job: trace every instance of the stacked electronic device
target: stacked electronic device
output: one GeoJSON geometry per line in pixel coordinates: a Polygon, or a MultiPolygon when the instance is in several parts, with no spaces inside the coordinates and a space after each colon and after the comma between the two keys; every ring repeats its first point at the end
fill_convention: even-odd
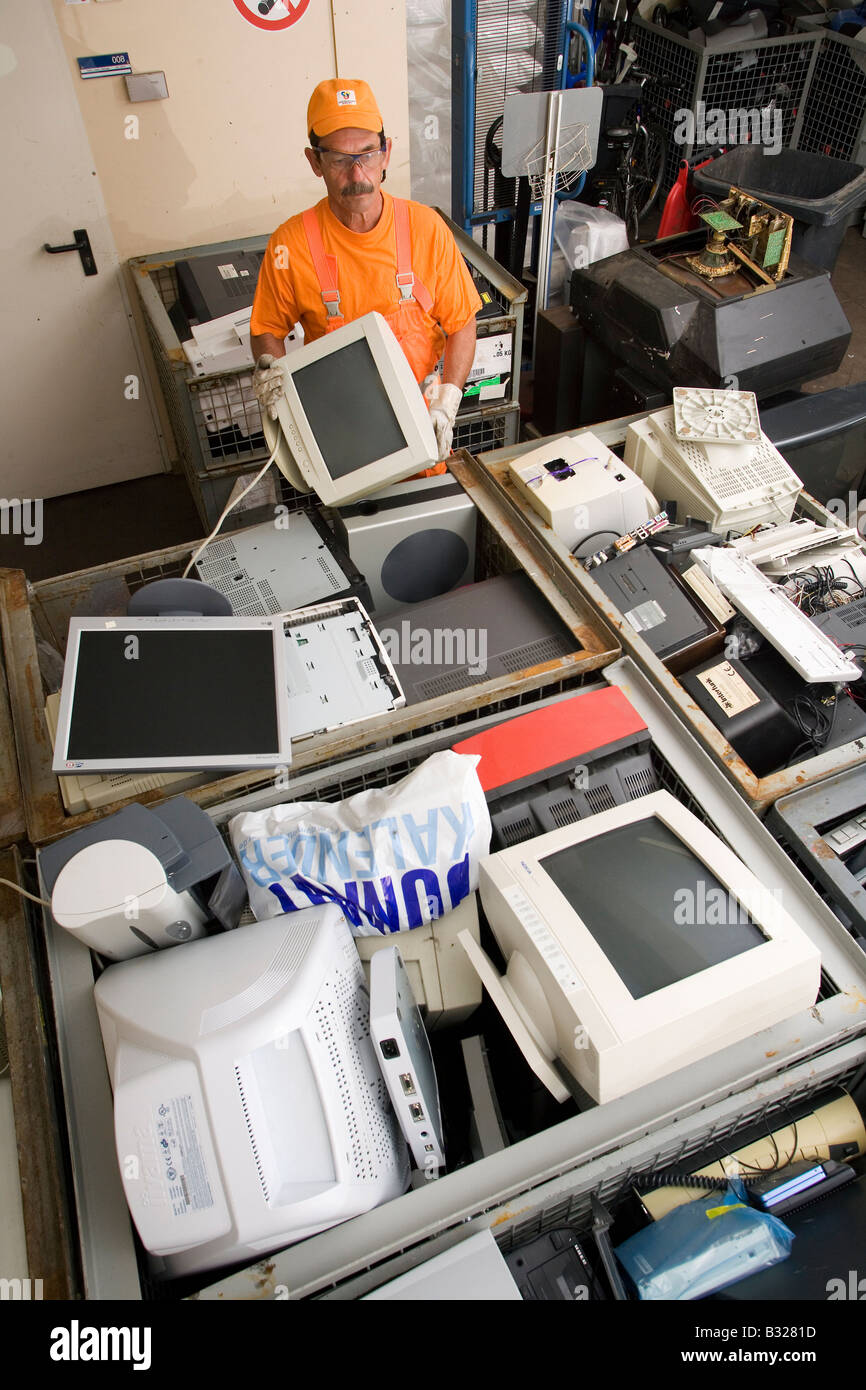
{"type": "Polygon", "coordinates": [[[590,433],[556,439],[510,461],[510,481],[582,563],[623,622],[662,661],[759,779],[799,760],[866,736],[866,682],[862,681],[866,651],[866,554],[856,527],[845,527],[828,514],[820,521],[796,513],[802,483],[762,431],[754,396],[750,392],[675,388],[671,407],[634,421],[627,429],[623,462],[590,433]]]}

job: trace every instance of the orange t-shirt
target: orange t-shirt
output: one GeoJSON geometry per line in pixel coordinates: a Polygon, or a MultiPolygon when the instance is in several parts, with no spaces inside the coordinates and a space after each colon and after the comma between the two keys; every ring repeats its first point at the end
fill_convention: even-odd
{"type": "MultiPolygon", "coordinates": [[[[373,230],[363,233],[350,231],[333,215],[326,197],[316,205],[315,211],[326,255],[336,256],[340,311],[346,323],[374,310],[388,315],[401,301],[395,278],[397,269],[393,198],[383,190],[384,211],[373,230]]],[[[302,324],[306,342],[325,335],[327,318],[300,213],[286,221],[271,235],[259,275],[250,326],[251,335],[267,333],[283,339],[297,321],[302,324]]],[[[482,306],[469,271],[449,230],[435,210],[408,200],[412,271],[432,296],[432,316],[447,335],[459,331],[482,306]]]]}

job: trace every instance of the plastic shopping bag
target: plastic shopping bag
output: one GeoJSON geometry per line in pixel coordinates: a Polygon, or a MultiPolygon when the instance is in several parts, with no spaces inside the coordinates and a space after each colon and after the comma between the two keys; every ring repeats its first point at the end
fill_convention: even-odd
{"type": "Polygon", "coordinates": [[[417,928],[449,912],[478,885],[478,863],[489,851],[491,826],[485,798],[476,771],[477,757],[445,751],[433,755],[394,786],[360,793],[338,803],[293,803],[238,815],[229,823],[232,841],[248,887],[251,907],[258,920],[332,900],[342,908],[355,936],[383,934],[417,928]]]}

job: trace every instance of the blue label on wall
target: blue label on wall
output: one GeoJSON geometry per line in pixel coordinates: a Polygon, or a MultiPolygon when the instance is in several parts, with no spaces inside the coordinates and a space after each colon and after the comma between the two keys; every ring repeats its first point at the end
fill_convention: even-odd
{"type": "Polygon", "coordinates": [[[132,70],[128,52],[102,55],[77,59],[81,77],[86,79],[114,75],[131,73],[132,70]]]}

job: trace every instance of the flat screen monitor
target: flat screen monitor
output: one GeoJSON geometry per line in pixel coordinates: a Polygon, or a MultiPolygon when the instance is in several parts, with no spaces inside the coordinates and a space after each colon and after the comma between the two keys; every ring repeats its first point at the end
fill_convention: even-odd
{"type": "Polygon", "coordinates": [[[290,764],[291,758],[289,706],[283,624],[280,618],[128,617],[72,619],[70,623],[53,764],[56,774],[122,771],[241,770],[290,764]]]}
{"type": "Polygon", "coordinates": [[[264,416],[265,435],[271,450],[277,445],[276,464],[293,486],[301,491],[315,491],[324,504],[337,505],[351,502],[390,483],[427,468],[437,457],[437,446],[426,403],[399,342],[382,316],[374,312],[343,326],[279,361],[286,380],[277,423],[264,416]]]}
{"type": "Polygon", "coordinates": [[[654,1081],[813,1005],[820,982],[820,954],[778,901],[722,841],[669,793],[662,790],[489,856],[480,865],[480,893],[486,916],[509,965],[503,978],[476,944],[460,938],[534,1070],[559,1100],[571,1093],[553,1064],[556,1060],[589,1096],[603,1103],[654,1081]]]}

